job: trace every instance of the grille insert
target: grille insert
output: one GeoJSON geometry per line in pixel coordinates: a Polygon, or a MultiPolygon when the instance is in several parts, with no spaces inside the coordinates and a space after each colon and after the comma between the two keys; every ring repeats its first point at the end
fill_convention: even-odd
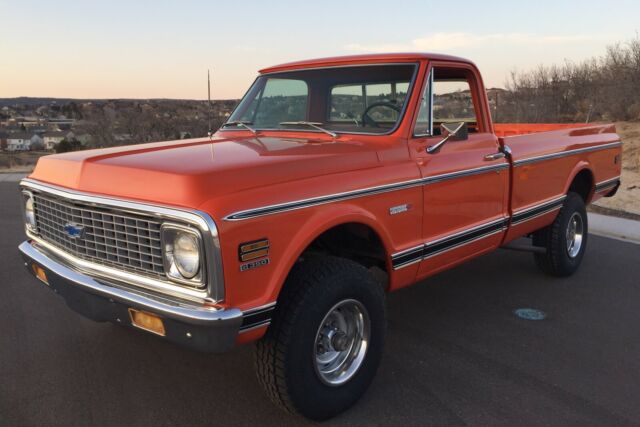
{"type": "Polygon", "coordinates": [[[153,218],[107,208],[97,207],[71,201],[41,193],[34,193],[34,201],[37,229],[40,237],[49,243],[81,259],[158,279],[165,279],[160,237],[160,229],[161,223],[153,218]],[[82,229],[82,235],[74,238],[64,228],[71,224],[77,230],[82,229]]]}

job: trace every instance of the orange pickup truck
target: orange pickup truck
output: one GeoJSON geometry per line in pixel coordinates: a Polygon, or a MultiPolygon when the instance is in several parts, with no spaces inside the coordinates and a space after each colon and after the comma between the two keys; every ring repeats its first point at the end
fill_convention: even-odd
{"type": "Polygon", "coordinates": [[[601,197],[612,196],[620,185],[621,142],[612,124],[492,124],[490,106],[478,69],[469,60],[436,54],[387,54],[330,58],[291,63],[263,69],[226,123],[215,134],[202,138],[77,152],[41,157],[34,172],[21,183],[27,240],[19,246],[29,272],[60,295],[72,309],[94,320],[112,322],[153,333],[169,341],[205,351],[221,352],[241,343],[256,341],[256,374],[271,398],[284,409],[314,419],[326,419],[346,409],[364,393],[374,376],[381,358],[385,333],[385,293],[402,288],[524,237],[541,271],[556,276],[569,276],[579,267],[589,238],[585,206],[601,197]]]}

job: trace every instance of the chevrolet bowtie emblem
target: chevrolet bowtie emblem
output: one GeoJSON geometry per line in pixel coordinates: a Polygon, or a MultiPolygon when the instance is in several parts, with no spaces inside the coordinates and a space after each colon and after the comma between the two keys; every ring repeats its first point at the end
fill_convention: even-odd
{"type": "Polygon", "coordinates": [[[72,239],[80,239],[84,238],[84,232],[85,230],[83,226],[78,225],[74,223],[68,223],[64,225],[64,230],[68,236],[72,239]]]}

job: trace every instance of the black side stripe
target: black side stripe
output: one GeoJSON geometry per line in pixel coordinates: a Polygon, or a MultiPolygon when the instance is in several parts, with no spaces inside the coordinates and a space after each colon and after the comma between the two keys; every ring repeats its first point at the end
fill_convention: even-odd
{"type": "Polygon", "coordinates": [[[474,241],[494,234],[504,229],[509,221],[505,218],[459,233],[434,241],[426,243],[396,254],[392,256],[392,265],[394,270],[420,261],[474,241]]]}
{"type": "Polygon", "coordinates": [[[489,236],[506,228],[509,219],[502,219],[498,221],[464,233],[459,235],[452,236],[438,242],[426,243],[424,257],[425,259],[439,254],[465,244],[470,243],[481,238],[489,236]]]}
{"type": "Polygon", "coordinates": [[[621,181],[620,181],[619,177],[617,177],[610,180],[605,181],[600,183],[595,186],[595,192],[597,193],[620,185],[621,181]]]}
{"type": "Polygon", "coordinates": [[[392,256],[392,265],[394,269],[396,269],[422,260],[424,255],[424,249],[425,245],[423,243],[422,245],[392,256]]]}
{"type": "Polygon", "coordinates": [[[269,324],[271,320],[273,313],[275,309],[275,305],[272,306],[247,312],[244,313],[243,321],[240,330],[241,332],[258,326],[269,324]]]}
{"type": "MultiPolygon", "coordinates": [[[[509,222],[509,218],[497,220],[435,241],[427,242],[423,244],[392,255],[392,266],[394,270],[413,264],[456,248],[490,236],[504,230],[507,226],[509,222]]],[[[520,211],[515,213],[511,219],[513,224],[515,225],[544,214],[549,213],[560,208],[567,196],[563,196],[556,199],[549,201],[537,206],[520,211]]]]}
{"type": "Polygon", "coordinates": [[[512,224],[518,224],[543,214],[548,213],[561,207],[564,202],[565,196],[545,203],[541,205],[518,212],[514,212],[512,219],[512,224]]]}

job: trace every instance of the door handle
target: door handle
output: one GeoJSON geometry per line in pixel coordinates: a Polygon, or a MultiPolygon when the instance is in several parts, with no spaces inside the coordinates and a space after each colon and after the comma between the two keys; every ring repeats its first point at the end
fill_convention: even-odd
{"type": "Polygon", "coordinates": [[[490,154],[484,156],[484,160],[487,161],[492,161],[500,159],[507,157],[506,156],[504,152],[499,152],[490,154]]]}

